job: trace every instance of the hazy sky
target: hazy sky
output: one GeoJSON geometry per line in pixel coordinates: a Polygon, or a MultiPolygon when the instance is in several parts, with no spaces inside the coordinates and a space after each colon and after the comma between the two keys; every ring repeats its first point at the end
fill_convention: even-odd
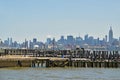
{"type": "Polygon", "coordinates": [[[57,37],[55,38],[59,39],[61,35],[70,35],[79,36],[79,34],[82,38],[85,34],[89,34],[90,36],[99,37],[100,37],[101,40],[107,33],[108,36],[108,31],[110,27],[111,26],[112,26],[114,34],[115,39],[116,38],[120,37],[120,0],[0,0],[0,38],[2,38],[2,40],[6,39],[9,37],[13,37],[14,40],[20,41],[24,41],[25,38],[29,39],[27,40],[34,38],[38,38],[39,42],[40,41],[46,40],[47,36],[57,37]]]}

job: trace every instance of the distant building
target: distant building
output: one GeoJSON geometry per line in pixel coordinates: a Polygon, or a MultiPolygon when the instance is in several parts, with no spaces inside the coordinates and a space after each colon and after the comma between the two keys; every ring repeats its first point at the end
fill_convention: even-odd
{"type": "Polygon", "coordinates": [[[65,41],[64,36],[61,36],[61,37],[58,41],[59,44],[65,44],[65,41]]]}
{"type": "Polygon", "coordinates": [[[10,41],[9,37],[8,40],[8,46],[10,42],[10,41]]]}
{"type": "Polygon", "coordinates": [[[105,35],[105,42],[107,42],[107,35],[105,35]]]}
{"type": "Polygon", "coordinates": [[[25,38],[25,48],[28,48],[28,42],[25,38]]]}
{"type": "Polygon", "coordinates": [[[47,38],[46,43],[46,44],[50,44],[52,42],[51,38],[47,38]]]}
{"type": "Polygon", "coordinates": [[[12,42],[13,44],[12,39],[12,38],[10,38],[9,45],[12,46],[12,42]]]}
{"type": "Polygon", "coordinates": [[[80,37],[76,37],[76,41],[75,39],[76,43],[76,45],[80,45],[79,46],[83,44],[83,39],[80,37]]]}
{"type": "Polygon", "coordinates": [[[16,48],[18,48],[19,47],[17,41],[14,41],[13,43],[13,47],[16,48]]]}
{"type": "Polygon", "coordinates": [[[30,39],[29,44],[29,48],[32,49],[33,49],[33,44],[30,39]]]}
{"type": "Polygon", "coordinates": [[[33,38],[33,43],[37,43],[37,39],[35,38],[33,38]]]}
{"type": "Polygon", "coordinates": [[[90,45],[94,45],[94,37],[92,36],[90,36],[88,40],[88,44],[90,45]]]}
{"type": "Polygon", "coordinates": [[[112,27],[110,27],[109,34],[109,43],[112,44],[113,40],[113,32],[112,27]]]}
{"type": "Polygon", "coordinates": [[[68,35],[70,36],[67,36],[67,44],[74,44],[74,39],[72,35],[68,35]]]}
{"type": "Polygon", "coordinates": [[[88,34],[84,36],[84,39],[85,43],[88,43],[88,34]]]}
{"type": "Polygon", "coordinates": [[[4,40],[4,43],[7,47],[9,44],[8,40],[4,40]]]}

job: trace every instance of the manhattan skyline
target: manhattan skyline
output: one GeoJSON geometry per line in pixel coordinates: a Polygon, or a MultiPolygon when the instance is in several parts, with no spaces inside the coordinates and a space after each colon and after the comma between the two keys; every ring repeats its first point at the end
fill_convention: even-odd
{"type": "Polygon", "coordinates": [[[51,38],[56,37],[54,38],[59,39],[61,35],[67,36],[68,35],[79,36],[84,37],[84,35],[88,34],[97,38],[103,39],[106,36],[104,35],[108,35],[108,29],[109,29],[111,25],[114,32],[114,36],[113,37],[118,39],[120,36],[120,27],[119,29],[120,23],[120,15],[119,17],[120,11],[120,1],[118,0],[102,0],[98,1],[94,0],[74,0],[76,1],[68,0],[62,0],[58,1],[52,0],[51,1],[47,0],[43,1],[37,0],[19,0],[21,1],[15,0],[6,0],[4,1],[0,1],[0,29],[0,38],[3,40],[8,39],[6,38],[11,37],[15,40],[19,42],[22,42],[26,39],[30,40],[34,38],[36,38],[40,41],[45,41],[48,36],[51,36],[51,38]]]}

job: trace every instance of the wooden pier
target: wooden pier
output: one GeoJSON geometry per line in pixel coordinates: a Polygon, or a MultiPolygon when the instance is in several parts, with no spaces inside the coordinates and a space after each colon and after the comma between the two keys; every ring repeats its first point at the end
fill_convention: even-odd
{"type": "Polygon", "coordinates": [[[100,68],[120,68],[120,55],[119,51],[93,51],[91,52],[87,50],[82,49],[70,50],[51,51],[35,50],[28,50],[24,49],[26,50],[14,49],[5,49],[4,51],[0,52],[0,65],[1,69],[3,67],[77,67],[75,68],[79,67],[83,67],[88,68],[88,67],[95,68],[93,67],[100,68]]]}
{"type": "Polygon", "coordinates": [[[0,67],[87,67],[85,68],[89,67],[93,68],[91,67],[102,68],[120,68],[120,62],[118,61],[92,61],[88,59],[80,58],[72,58],[71,60],[68,58],[62,58],[46,57],[37,57],[39,58],[31,57],[17,57],[19,58],[15,57],[4,57],[0,58],[0,67]]]}

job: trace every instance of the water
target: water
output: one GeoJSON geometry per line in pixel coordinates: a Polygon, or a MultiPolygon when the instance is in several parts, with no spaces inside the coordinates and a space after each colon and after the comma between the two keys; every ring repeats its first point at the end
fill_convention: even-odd
{"type": "Polygon", "coordinates": [[[0,68],[0,80],[120,80],[120,70],[118,67],[117,69],[113,68],[0,68]]]}

